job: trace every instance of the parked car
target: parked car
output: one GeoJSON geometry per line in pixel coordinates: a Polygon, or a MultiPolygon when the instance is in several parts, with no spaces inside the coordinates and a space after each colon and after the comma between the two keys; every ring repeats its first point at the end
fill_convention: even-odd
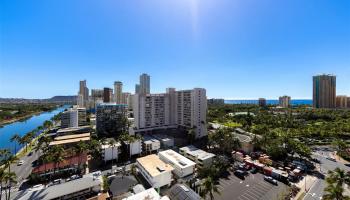
{"type": "Polygon", "coordinates": [[[69,178],[72,180],[74,180],[80,178],[80,176],[78,175],[73,175],[69,178]]]}
{"type": "Polygon", "coordinates": [[[278,185],[278,182],[276,180],[269,176],[264,176],[264,180],[271,183],[275,185],[278,185]]]}
{"type": "Polygon", "coordinates": [[[19,161],[18,161],[17,165],[20,166],[24,164],[24,162],[25,161],[21,160],[19,161]]]}
{"type": "Polygon", "coordinates": [[[62,179],[57,179],[53,181],[53,185],[56,185],[61,183],[62,181],[62,179]]]}
{"type": "Polygon", "coordinates": [[[344,166],[350,167],[350,163],[347,163],[343,165],[346,165],[344,166]]]}
{"type": "Polygon", "coordinates": [[[245,178],[245,173],[247,173],[241,170],[237,170],[234,172],[234,176],[235,175],[239,178],[244,180],[245,178]]]}
{"type": "Polygon", "coordinates": [[[258,170],[257,168],[252,168],[250,171],[250,173],[255,174],[259,171],[258,170]]]}
{"type": "Polygon", "coordinates": [[[336,159],[329,157],[325,158],[329,160],[331,161],[336,162],[337,162],[336,159]]]}

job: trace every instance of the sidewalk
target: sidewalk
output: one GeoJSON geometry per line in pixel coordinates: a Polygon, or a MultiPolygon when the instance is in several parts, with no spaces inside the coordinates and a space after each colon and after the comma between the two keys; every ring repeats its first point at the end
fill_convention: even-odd
{"type": "Polygon", "coordinates": [[[296,184],[294,185],[299,188],[300,188],[300,190],[298,194],[292,199],[295,200],[296,200],[300,198],[304,192],[306,191],[304,190],[309,191],[311,187],[312,187],[314,183],[317,179],[316,177],[308,175],[305,176],[305,177],[296,184]],[[306,186],[305,188],[305,184],[306,182],[306,186]]]}

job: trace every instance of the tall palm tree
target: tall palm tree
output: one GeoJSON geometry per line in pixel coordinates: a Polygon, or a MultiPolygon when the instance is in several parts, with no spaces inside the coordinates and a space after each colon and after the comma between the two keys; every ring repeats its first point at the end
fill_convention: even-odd
{"type": "Polygon", "coordinates": [[[15,144],[15,153],[17,153],[17,144],[19,143],[21,136],[17,133],[15,134],[10,138],[10,142],[14,142],[15,144]]]}
{"type": "Polygon", "coordinates": [[[86,151],[88,148],[86,144],[82,141],[78,141],[80,142],[75,146],[74,150],[75,154],[79,156],[78,164],[78,168],[80,169],[81,161],[81,154],[85,152],[86,152],[86,151]]]}
{"type": "Polygon", "coordinates": [[[57,167],[58,168],[59,168],[59,164],[63,161],[64,161],[64,152],[65,152],[63,148],[59,146],[54,146],[54,147],[50,149],[49,155],[52,156],[52,160],[55,164],[54,171],[54,176],[56,172],[57,167]]]}
{"type": "Polygon", "coordinates": [[[3,188],[3,184],[5,177],[6,172],[5,171],[3,168],[0,168],[0,200],[2,199],[3,188]]]}
{"type": "Polygon", "coordinates": [[[344,189],[344,185],[346,184],[350,184],[350,177],[345,171],[340,169],[341,168],[337,168],[333,171],[329,171],[328,173],[328,177],[326,178],[327,186],[324,190],[326,193],[323,197],[323,199],[328,200],[346,200],[350,199],[350,197],[346,196],[343,195],[344,189]]]}
{"type": "Polygon", "coordinates": [[[8,197],[6,194],[6,199],[9,200],[10,200],[11,190],[12,185],[13,183],[17,183],[16,178],[17,177],[15,173],[13,172],[7,172],[6,174],[5,172],[4,179],[4,180],[7,185],[8,189],[8,197]]]}
{"type": "Polygon", "coordinates": [[[114,151],[115,145],[116,143],[114,139],[110,139],[108,142],[109,146],[111,146],[112,150],[112,157],[111,162],[112,160],[111,164],[112,164],[111,168],[111,172],[112,174],[113,165],[114,155],[114,151]]]}
{"type": "Polygon", "coordinates": [[[212,200],[214,199],[214,193],[220,194],[220,193],[217,186],[216,186],[215,182],[212,178],[212,176],[211,178],[210,176],[206,178],[202,185],[204,187],[202,193],[202,197],[204,197],[205,198],[208,194],[210,198],[212,200]]]}

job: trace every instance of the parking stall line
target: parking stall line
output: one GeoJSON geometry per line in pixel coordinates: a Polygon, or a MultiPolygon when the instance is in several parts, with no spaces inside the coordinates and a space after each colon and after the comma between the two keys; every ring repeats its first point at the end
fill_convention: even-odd
{"type": "Polygon", "coordinates": [[[238,198],[242,198],[246,200],[251,200],[251,199],[243,195],[242,195],[238,198]]]}
{"type": "Polygon", "coordinates": [[[257,198],[247,193],[246,193],[241,196],[244,196],[250,199],[250,200],[255,199],[259,200],[257,198]]]}
{"type": "Polygon", "coordinates": [[[258,190],[263,193],[264,193],[270,190],[271,189],[267,189],[263,187],[259,187],[259,185],[257,185],[254,187],[257,191],[258,190]]]}
{"type": "Polygon", "coordinates": [[[259,193],[257,194],[253,192],[255,191],[246,191],[246,195],[247,194],[251,195],[258,199],[263,195],[259,193]]]}
{"type": "Polygon", "coordinates": [[[270,185],[264,184],[262,183],[260,183],[256,185],[265,189],[269,190],[274,186],[270,185]]]}
{"type": "MultiPolygon", "coordinates": [[[[245,197],[239,196],[238,199],[241,200],[247,200],[247,197],[245,197]]],[[[248,200],[250,200],[249,198],[248,200]]]]}
{"type": "Polygon", "coordinates": [[[218,181],[224,186],[226,186],[224,187],[231,185],[229,183],[223,180],[220,180],[222,181],[218,181]]]}

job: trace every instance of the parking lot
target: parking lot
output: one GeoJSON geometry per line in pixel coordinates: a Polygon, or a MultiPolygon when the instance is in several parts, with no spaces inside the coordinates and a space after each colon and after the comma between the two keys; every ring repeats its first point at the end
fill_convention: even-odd
{"type": "Polygon", "coordinates": [[[267,200],[280,199],[281,195],[287,190],[288,186],[280,182],[279,181],[277,186],[267,182],[263,179],[264,175],[258,173],[256,174],[250,174],[243,180],[237,178],[231,171],[230,174],[227,178],[221,178],[219,182],[218,189],[221,193],[219,194],[214,193],[215,199],[226,200],[267,200]]]}

